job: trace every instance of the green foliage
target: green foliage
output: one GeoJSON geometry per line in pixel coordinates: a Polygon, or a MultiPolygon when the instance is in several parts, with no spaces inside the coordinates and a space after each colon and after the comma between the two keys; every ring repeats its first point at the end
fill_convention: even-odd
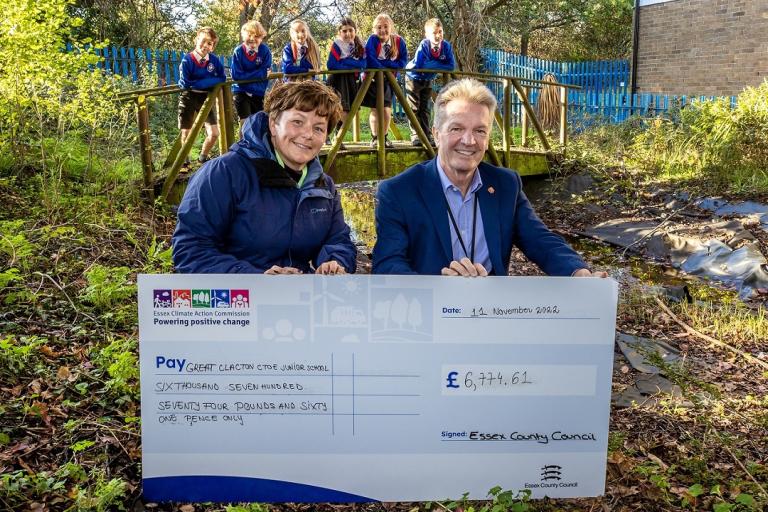
{"type": "Polygon", "coordinates": [[[760,192],[768,189],[768,80],[756,88],[748,88],[739,95],[737,106],[732,109],[727,99],[717,99],[713,101],[696,102],[670,115],[669,119],[656,119],[649,123],[648,129],[635,138],[632,148],[633,160],[646,169],[661,171],[663,177],[675,180],[688,179],[699,176],[710,178],[715,186],[737,193],[760,192]]]}
{"type": "Polygon", "coordinates": [[[135,284],[130,282],[129,278],[132,271],[127,267],[116,267],[112,268],[97,264],[91,267],[85,274],[88,285],[83,292],[82,296],[83,300],[92,304],[99,310],[106,311],[121,302],[133,297],[136,293],[135,284]]]}
{"type": "Polygon", "coordinates": [[[30,496],[42,496],[52,493],[60,493],[65,490],[66,480],[62,478],[57,474],[52,474],[46,471],[42,471],[38,473],[29,473],[25,471],[19,470],[0,474],[0,501],[8,503],[18,503],[20,506],[30,496]]]}
{"type": "Polygon", "coordinates": [[[83,440],[77,442],[70,447],[73,453],[78,453],[86,450],[96,444],[94,441],[87,440],[83,440]]]}
{"type": "Polygon", "coordinates": [[[580,19],[560,27],[548,29],[536,35],[531,44],[531,54],[537,57],[559,61],[571,61],[627,59],[631,56],[632,23],[634,0],[602,0],[602,1],[582,3],[580,19]]]}
{"type": "MultiPolygon", "coordinates": [[[[437,504],[439,509],[452,511],[475,512],[525,512],[532,511],[534,506],[530,503],[531,497],[531,491],[527,489],[518,491],[504,491],[499,485],[489,490],[488,495],[491,500],[490,502],[477,505],[468,499],[469,493],[464,493],[460,499],[456,500],[449,500],[437,504]]],[[[430,511],[434,504],[433,502],[425,502],[425,508],[430,511]]]]}
{"type": "Polygon", "coordinates": [[[75,494],[75,504],[72,510],[80,512],[104,512],[118,510],[125,510],[123,505],[126,491],[126,482],[118,478],[113,478],[108,480],[102,472],[96,472],[96,475],[90,475],[90,480],[95,482],[89,487],[83,488],[79,486],[75,487],[73,494],[75,494]]]}
{"type": "Polygon", "coordinates": [[[137,344],[133,338],[114,338],[106,347],[94,349],[91,353],[92,363],[110,378],[106,382],[106,389],[110,394],[120,397],[126,395],[137,399],[139,392],[138,380],[139,376],[139,366],[137,356],[137,344]]]}
{"type": "Polygon", "coordinates": [[[165,242],[153,237],[148,249],[147,250],[146,264],[143,271],[146,273],[170,273],[173,267],[172,256],[172,247],[165,242]]]}
{"type": "Polygon", "coordinates": [[[28,372],[32,368],[34,363],[38,360],[38,348],[46,343],[45,339],[35,336],[25,336],[17,337],[10,335],[0,339],[0,375],[16,375],[28,372]]]}
{"type": "MultiPolygon", "coordinates": [[[[19,263],[26,272],[33,266],[35,258],[39,252],[39,248],[36,244],[29,241],[25,234],[25,221],[21,220],[15,220],[11,221],[0,221],[0,253],[8,257],[8,267],[12,267],[19,263]]],[[[7,286],[7,283],[14,280],[13,275],[8,275],[6,283],[2,286],[7,286]]],[[[4,278],[0,282],[2,284],[4,278]]]]}
{"type": "Polygon", "coordinates": [[[112,76],[93,70],[99,59],[86,45],[94,43],[88,40],[79,41],[72,38],[73,31],[84,22],[67,11],[73,0],[54,0],[44,3],[27,0],[19,0],[8,5],[0,22],[0,51],[7,57],[0,66],[0,146],[10,150],[16,169],[34,168],[42,174],[46,183],[60,180],[64,171],[63,159],[79,170],[92,168],[92,157],[97,139],[108,137],[121,115],[126,114],[115,104],[116,82],[112,76]],[[68,148],[70,139],[78,134],[88,142],[90,149],[86,161],[78,160],[72,161],[68,148]],[[74,51],[63,51],[67,43],[72,43],[74,51]]]}
{"type": "Polygon", "coordinates": [[[264,504],[256,503],[247,503],[249,504],[229,505],[225,505],[225,512],[269,512],[270,509],[268,505],[264,504]]]}

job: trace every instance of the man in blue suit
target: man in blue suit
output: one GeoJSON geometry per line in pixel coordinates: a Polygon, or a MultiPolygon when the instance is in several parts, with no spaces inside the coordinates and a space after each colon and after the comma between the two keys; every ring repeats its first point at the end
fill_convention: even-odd
{"type": "MultiPolygon", "coordinates": [[[[447,84],[436,99],[433,132],[438,145],[438,157],[407,169],[399,175],[380,183],[377,194],[376,221],[377,241],[373,251],[373,274],[423,274],[461,276],[507,275],[512,245],[516,246],[547,274],[559,276],[593,276],[583,260],[561,237],[550,231],[536,215],[523,191],[520,176],[511,170],[490,165],[482,161],[489,143],[496,104],[494,94],[478,80],[463,79],[447,84]]],[[[604,277],[605,272],[594,274],[604,277]]]]}

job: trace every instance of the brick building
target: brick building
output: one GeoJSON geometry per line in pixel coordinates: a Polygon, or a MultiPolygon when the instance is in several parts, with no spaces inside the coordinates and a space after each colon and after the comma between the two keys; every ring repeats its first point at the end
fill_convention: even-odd
{"type": "Polygon", "coordinates": [[[736,95],[747,86],[757,86],[768,77],[768,0],[639,0],[639,13],[636,26],[637,36],[635,91],[641,93],[650,93],[710,95],[736,95]]]}

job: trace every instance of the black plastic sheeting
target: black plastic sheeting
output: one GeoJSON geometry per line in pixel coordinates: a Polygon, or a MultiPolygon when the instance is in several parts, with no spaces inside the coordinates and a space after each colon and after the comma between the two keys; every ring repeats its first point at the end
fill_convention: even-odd
{"type": "Polygon", "coordinates": [[[673,266],[690,274],[730,284],[737,288],[742,299],[750,298],[757,289],[768,289],[768,265],[754,236],[736,219],[724,221],[706,221],[695,224],[678,225],[670,224],[659,227],[660,221],[621,219],[614,219],[589,228],[585,234],[612,244],[662,260],[668,260],[673,266]]]}
{"type": "Polygon", "coordinates": [[[695,202],[696,206],[705,210],[711,211],[716,215],[721,217],[732,216],[739,216],[756,217],[759,222],[762,229],[768,232],[768,205],[750,201],[731,203],[726,200],[719,198],[704,198],[695,202]]]}
{"type": "Polygon", "coordinates": [[[681,388],[663,376],[665,370],[656,366],[650,361],[651,354],[655,354],[658,360],[668,365],[673,366],[680,364],[680,358],[679,351],[670,345],[662,341],[639,337],[617,332],[616,342],[624,356],[632,367],[642,373],[635,377],[632,383],[619,392],[612,393],[612,404],[617,407],[624,408],[639,405],[650,405],[664,399],[672,398],[676,400],[678,406],[691,407],[691,403],[683,399],[681,388]]]}

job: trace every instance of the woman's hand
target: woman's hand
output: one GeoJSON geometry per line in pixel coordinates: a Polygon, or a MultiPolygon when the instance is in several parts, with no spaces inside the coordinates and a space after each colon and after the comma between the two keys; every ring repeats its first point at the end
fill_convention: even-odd
{"type": "Polygon", "coordinates": [[[346,271],[343,266],[334,260],[330,260],[325,262],[318,266],[315,272],[316,274],[329,275],[337,275],[346,274],[346,271]]]}
{"type": "Polygon", "coordinates": [[[274,265],[263,273],[266,275],[283,275],[298,274],[302,274],[302,271],[296,268],[292,267],[282,267],[274,265]]]}

